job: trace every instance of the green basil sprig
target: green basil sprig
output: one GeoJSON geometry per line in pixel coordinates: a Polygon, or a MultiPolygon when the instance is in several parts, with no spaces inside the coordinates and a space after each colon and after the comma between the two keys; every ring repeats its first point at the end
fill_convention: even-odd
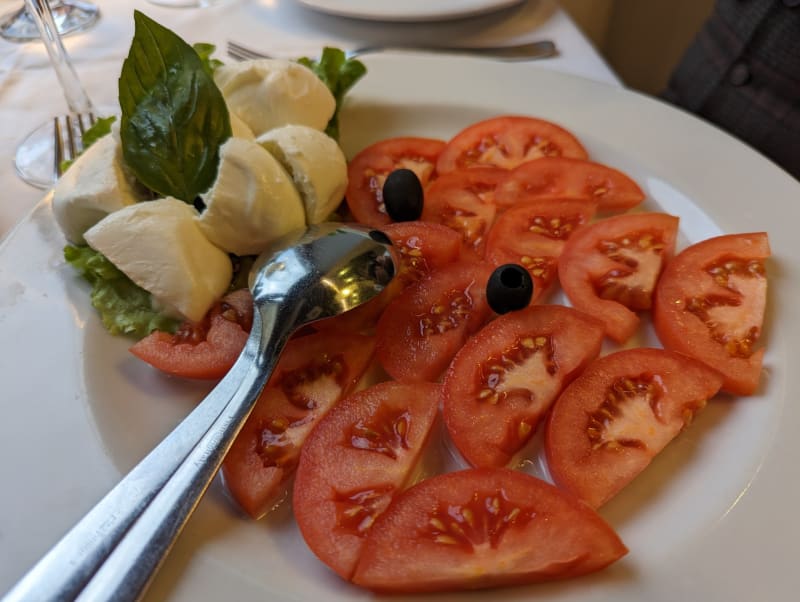
{"type": "Polygon", "coordinates": [[[135,31],[128,57],[124,61],[119,81],[119,99],[121,110],[121,133],[124,161],[140,182],[157,193],[190,202],[211,186],[216,176],[219,159],[219,148],[231,134],[230,122],[225,101],[196,51],[173,32],[138,11],[134,11],[135,31]]]}

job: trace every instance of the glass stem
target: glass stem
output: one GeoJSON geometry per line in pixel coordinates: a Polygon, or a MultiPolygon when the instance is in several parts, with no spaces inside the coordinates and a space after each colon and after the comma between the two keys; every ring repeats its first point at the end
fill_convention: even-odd
{"type": "Polygon", "coordinates": [[[46,0],[25,0],[27,11],[36,24],[46,48],[52,65],[60,82],[70,113],[81,113],[93,111],[94,108],[75,71],[66,52],[54,21],[50,5],[46,0]]]}

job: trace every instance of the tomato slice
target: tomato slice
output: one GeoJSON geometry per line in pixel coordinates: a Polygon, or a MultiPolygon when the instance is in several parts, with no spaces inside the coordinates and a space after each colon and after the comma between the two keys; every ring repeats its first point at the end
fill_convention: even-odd
{"type": "Polygon", "coordinates": [[[658,336],[664,346],[699,359],[724,374],[724,390],[741,395],[753,394],[758,386],[765,348],[755,348],[760,339],[766,304],[767,285],[765,261],[770,255],[768,236],[763,232],[720,236],[697,243],[685,249],[668,264],[657,287],[654,302],[654,322],[658,336]]]}
{"type": "Polygon", "coordinates": [[[534,293],[530,303],[538,302],[558,278],[558,260],[566,241],[575,230],[589,223],[597,208],[596,201],[588,199],[537,199],[524,202],[500,214],[488,235],[485,254],[486,260],[497,266],[514,263],[524,266],[529,272],[534,282],[534,293]]]}
{"type": "Polygon", "coordinates": [[[389,304],[379,320],[376,329],[376,355],[387,373],[397,380],[407,382],[436,381],[469,336],[480,328],[491,314],[486,299],[485,288],[492,271],[490,264],[462,261],[436,271],[406,290],[389,304]]]}
{"type": "Polygon", "coordinates": [[[155,331],[132,346],[129,352],[165,373],[190,379],[221,379],[234,364],[245,345],[253,321],[253,300],[248,290],[242,289],[229,294],[213,306],[200,322],[185,321],[175,334],[155,331]]]}
{"type": "Polygon", "coordinates": [[[462,235],[465,248],[474,252],[477,257],[483,257],[486,235],[495,219],[494,189],[507,173],[504,169],[488,167],[455,171],[441,176],[428,185],[425,191],[424,206],[422,216],[424,221],[444,224],[462,235]]]}
{"type": "Polygon", "coordinates": [[[627,553],[627,549],[613,530],[600,516],[579,501],[541,480],[524,473],[503,468],[477,468],[443,474],[424,480],[397,497],[386,512],[377,519],[366,541],[353,578],[354,583],[381,592],[420,592],[471,589],[546,581],[578,576],[604,568],[627,553]]]}
{"type": "Polygon", "coordinates": [[[437,159],[445,144],[442,140],[424,138],[404,137],[382,140],[364,149],[355,156],[348,165],[348,187],[346,193],[346,202],[355,219],[361,223],[374,227],[379,227],[392,221],[386,212],[382,197],[383,184],[388,174],[396,169],[404,168],[414,171],[424,187],[432,177],[437,159]]]}
{"type": "Polygon", "coordinates": [[[541,160],[523,163],[511,171],[506,178],[497,188],[495,201],[498,207],[509,207],[528,199],[562,197],[574,197],[596,199],[600,211],[624,211],[637,205],[643,201],[645,196],[641,189],[632,179],[622,172],[602,164],[585,160],[562,157],[546,157],[541,160]]]}
{"type": "Polygon", "coordinates": [[[557,485],[574,494],[596,508],[608,501],[647,466],[653,458],[678,434],[718,391],[723,381],[719,373],[688,356],[660,349],[637,348],[619,351],[595,360],[560,396],[553,407],[545,432],[545,450],[550,472],[557,485]]]}
{"type": "Polygon", "coordinates": [[[444,225],[419,221],[391,223],[380,228],[391,239],[395,253],[396,274],[385,289],[373,299],[362,305],[339,316],[315,323],[316,327],[321,330],[337,330],[345,332],[366,332],[374,329],[375,324],[387,305],[405,289],[436,269],[444,267],[458,260],[461,252],[461,235],[444,225]]]}
{"type": "Polygon", "coordinates": [[[663,213],[642,213],[613,216],[594,223],[576,232],[567,242],[558,263],[558,272],[561,285],[573,305],[580,310],[600,318],[606,324],[606,334],[618,343],[624,343],[636,330],[640,320],[634,311],[650,309],[652,302],[652,294],[664,265],[673,255],[679,219],[663,213]]]}
{"type": "Polygon", "coordinates": [[[565,129],[549,121],[525,116],[499,116],[475,123],[460,132],[448,142],[438,158],[436,169],[440,175],[464,168],[483,167],[497,167],[505,169],[511,169],[527,161],[550,156],[561,156],[588,159],[588,154],[577,138],[565,129]]]}
{"type": "Polygon", "coordinates": [[[566,384],[573,380],[600,351],[604,333],[603,324],[594,318],[570,308],[552,305],[530,307],[503,315],[492,321],[469,340],[455,356],[446,374],[443,385],[443,413],[448,432],[463,457],[473,466],[504,466],[533,436],[540,420],[566,384]]]}
{"type": "Polygon", "coordinates": [[[291,340],[287,345],[271,378],[225,459],[222,470],[226,486],[237,503],[255,520],[265,514],[283,491],[282,486],[294,472],[301,448],[313,426],[337,402],[351,392],[370,364],[374,347],[374,338],[354,334],[332,333],[315,333],[291,340]]]}
{"type": "Polygon", "coordinates": [[[293,503],[295,518],[306,543],[317,556],[343,578],[350,579],[360,555],[362,545],[376,518],[384,511],[398,491],[404,486],[419,458],[437,414],[440,386],[431,384],[405,384],[386,382],[354,394],[341,402],[315,427],[302,452],[294,486],[293,503]]]}

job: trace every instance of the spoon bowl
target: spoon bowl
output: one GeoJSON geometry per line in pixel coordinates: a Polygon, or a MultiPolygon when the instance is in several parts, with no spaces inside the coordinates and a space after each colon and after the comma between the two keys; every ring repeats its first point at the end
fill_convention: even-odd
{"type": "Polygon", "coordinates": [[[254,319],[250,335],[236,363],[198,407],[183,421],[38,562],[5,597],[3,601],[80,599],[126,601],[139,599],[204,494],[268,380],[289,337],[298,328],[313,321],[337,315],[373,298],[389,283],[395,271],[388,238],[379,231],[342,224],[322,224],[286,237],[260,255],[250,273],[250,286],[254,299],[254,319]]]}

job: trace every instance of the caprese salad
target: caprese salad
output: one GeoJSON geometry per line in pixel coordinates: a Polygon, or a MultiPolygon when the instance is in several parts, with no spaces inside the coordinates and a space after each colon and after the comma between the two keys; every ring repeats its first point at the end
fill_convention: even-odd
{"type": "Polygon", "coordinates": [[[721,389],[745,397],[758,388],[764,349],[760,336],[765,308],[769,246],[766,232],[731,234],[699,242],[675,253],[680,216],[636,210],[646,196],[630,176],[590,158],[578,137],[541,116],[505,115],[466,125],[447,140],[410,137],[377,141],[346,162],[329,129],[343,93],[364,73],[337,54],[322,72],[342,75],[325,87],[311,68],[284,60],[220,66],[137,12],[137,32],[120,81],[121,121],[92,145],[57,184],[52,206],[70,244],[65,255],[93,284],[92,301],[111,332],[136,335],[131,352],[163,372],[185,378],[220,379],[238,357],[252,323],[252,300],[237,273],[246,272],[247,259],[285,231],[327,219],[334,212],[384,231],[397,249],[398,275],[376,299],[337,318],[316,323],[293,338],[224,463],[222,476],[234,500],[255,520],[268,513],[282,493],[291,487],[294,517],[309,548],[341,578],[375,591],[410,592],[480,588],[568,578],[602,569],[627,554],[626,546],[596,510],[622,491],[721,389]],[[439,416],[465,468],[417,481],[417,467],[439,416]],[[540,429],[552,484],[515,469],[520,456],[540,429]],[[639,313],[650,312],[663,348],[624,348],[639,327],[639,313]],[[149,53],[174,64],[162,74],[141,76],[135,61],[149,53]],[[547,303],[559,285],[571,305],[547,303]],[[602,355],[605,339],[620,347],[602,355]]]}

